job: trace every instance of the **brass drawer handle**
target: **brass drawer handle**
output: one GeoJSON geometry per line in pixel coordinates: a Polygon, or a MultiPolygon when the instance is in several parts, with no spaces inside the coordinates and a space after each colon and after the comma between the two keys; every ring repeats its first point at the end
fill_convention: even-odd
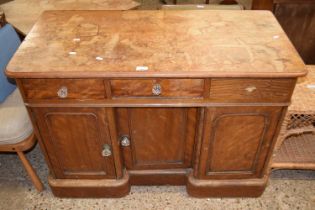
{"type": "Polygon", "coordinates": [[[62,86],[57,92],[58,97],[61,98],[67,98],[68,94],[68,90],[66,86],[62,86]]]}
{"type": "Polygon", "coordinates": [[[160,84],[154,84],[152,88],[152,91],[153,95],[157,95],[157,96],[161,94],[162,92],[162,88],[160,84]]]}
{"type": "Polygon", "coordinates": [[[104,157],[108,157],[112,155],[111,146],[107,144],[105,144],[103,145],[102,156],[104,157]]]}
{"type": "Polygon", "coordinates": [[[130,146],[130,140],[128,136],[127,135],[123,135],[122,137],[121,135],[120,141],[122,146],[125,147],[130,146]]]}
{"type": "Polygon", "coordinates": [[[250,93],[254,92],[257,88],[254,86],[250,86],[244,89],[249,93],[250,93]]]}

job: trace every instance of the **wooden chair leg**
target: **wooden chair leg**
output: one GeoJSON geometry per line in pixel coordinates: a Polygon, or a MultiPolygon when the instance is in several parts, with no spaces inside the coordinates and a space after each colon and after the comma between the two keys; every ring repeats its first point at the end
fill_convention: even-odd
{"type": "Polygon", "coordinates": [[[30,163],[25,156],[25,154],[21,151],[17,151],[17,153],[19,157],[23,164],[23,165],[31,179],[36,189],[40,192],[44,189],[43,185],[38,176],[33,168],[30,163]]]}

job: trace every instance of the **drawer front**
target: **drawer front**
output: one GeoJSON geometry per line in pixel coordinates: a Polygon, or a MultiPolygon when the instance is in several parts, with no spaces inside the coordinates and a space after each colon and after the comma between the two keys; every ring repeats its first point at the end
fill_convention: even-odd
{"type": "Polygon", "coordinates": [[[204,79],[139,79],[131,80],[128,79],[124,80],[110,80],[111,89],[111,93],[112,97],[155,97],[178,98],[202,98],[204,93],[204,79]]]}
{"type": "Polygon", "coordinates": [[[296,79],[212,79],[210,87],[210,100],[214,102],[276,102],[289,102],[295,85],[296,79]]]}
{"type": "Polygon", "coordinates": [[[69,100],[73,99],[80,100],[97,100],[104,99],[106,95],[104,83],[102,79],[23,79],[22,84],[24,92],[26,99],[52,99],[69,100]]]}

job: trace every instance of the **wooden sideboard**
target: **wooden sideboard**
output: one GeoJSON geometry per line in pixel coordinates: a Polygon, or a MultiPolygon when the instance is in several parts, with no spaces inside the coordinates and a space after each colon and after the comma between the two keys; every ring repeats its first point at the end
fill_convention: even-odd
{"type": "Polygon", "coordinates": [[[265,11],[74,11],[48,11],[42,15],[7,67],[6,74],[16,80],[34,125],[36,134],[50,170],[49,183],[54,195],[62,197],[120,197],[128,194],[131,185],[154,185],[159,184],[186,185],[189,195],[200,197],[215,196],[260,196],[264,191],[268,178],[268,163],[297,78],[306,74],[305,66],[272,14],[265,11]]]}

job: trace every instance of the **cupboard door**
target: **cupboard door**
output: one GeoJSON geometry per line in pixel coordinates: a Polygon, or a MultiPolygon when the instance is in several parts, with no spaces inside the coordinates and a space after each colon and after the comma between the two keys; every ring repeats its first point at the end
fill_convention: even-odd
{"type": "Polygon", "coordinates": [[[214,108],[206,108],[205,113],[203,136],[200,155],[199,176],[201,178],[217,179],[250,178],[262,178],[263,172],[267,158],[270,153],[270,148],[272,144],[282,110],[280,107],[224,107],[214,108]]]}
{"type": "Polygon", "coordinates": [[[121,145],[125,165],[127,169],[160,169],[183,168],[187,168],[191,167],[192,155],[194,144],[196,126],[197,108],[120,108],[116,110],[116,116],[118,123],[118,130],[119,136],[128,136],[130,140],[130,146],[125,146],[121,145]]]}
{"type": "Polygon", "coordinates": [[[51,163],[54,174],[57,178],[91,178],[95,179],[100,178],[114,178],[115,176],[113,154],[109,154],[109,150],[111,150],[111,140],[107,118],[106,109],[98,108],[34,108],[33,110],[37,118],[37,122],[43,142],[47,150],[49,159],[51,163]]]}

